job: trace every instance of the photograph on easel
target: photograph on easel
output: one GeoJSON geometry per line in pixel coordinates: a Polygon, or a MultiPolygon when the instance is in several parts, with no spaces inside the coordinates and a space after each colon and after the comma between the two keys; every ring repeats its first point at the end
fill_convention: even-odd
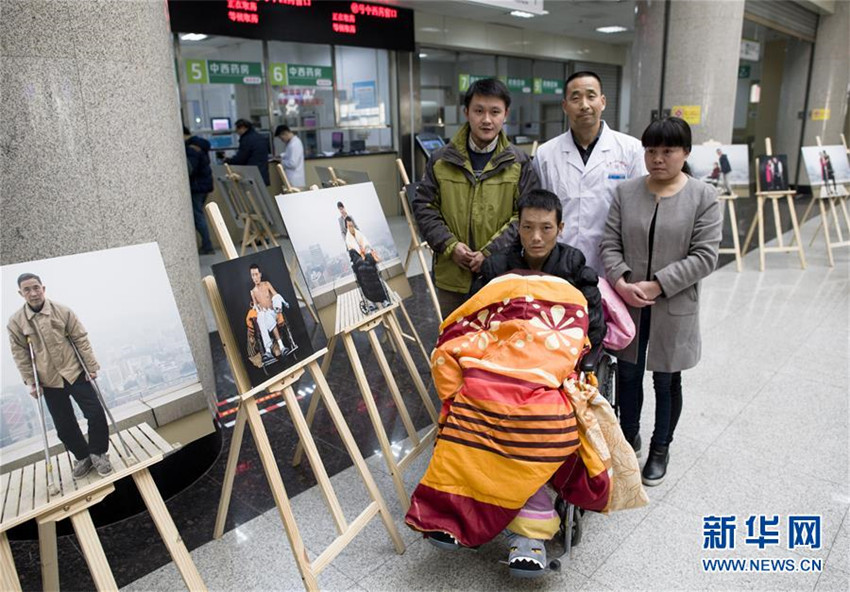
{"type": "Polygon", "coordinates": [[[2,313],[5,327],[0,344],[2,367],[0,396],[0,454],[13,456],[10,447],[20,451],[32,442],[57,437],[78,460],[107,452],[109,427],[114,428],[113,416],[124,421],[139,414],[140,403],[146,404],[142,417],[147,418],[157,399],[191,391],[192,385],[200,386],[197,369],[157,243],[151,243],[2,266],[2,313]],[[87,419],[87,438],[80,432],[79,419],[87,419]]]}
{"type": "Polygon", "coordinates": [[[759,176],[761,192],[776,192],[787,191],[789,187],[787,156],[783,154],[781,155],[763,155],[758,157],[759,176]]]}
{"type": "Polygon", "coordinates": [[[252,385],[255,386],[311,355],[313,350],[282,252],[278,247],[213,265],[212,269],[230,325],[252,385]]]}
{"type": "Polygon", "coordinates": [[[824,187],[828,195],[837,195],[842,194],[840,185],[850,184],[850,162],[843,146],[838,145],[830,146],[806,146],[802,148],[803,160],[811,187],[824,187]]]}
{"type": "Polygon", "coordinates": [[[310,294],[318,312],[326,335],[334,335],[336,316],[337,302],[343,298],[363,314],[368,315],[390,304],[390,287],[404,297],[410,295],[410,288],[391,232],[372,182],[328,188],[299,194],[278,195],[277,202],[290,233],[290,239],[298,261],[306,280],[310,294]]]}
{"type": "Polygon", "coordinates": [[[694,145],[687,161],[693,177],[716,187],[721,194],[732,194],[732,187],[748,187],[750,182],[748,145],[694,145]]]}

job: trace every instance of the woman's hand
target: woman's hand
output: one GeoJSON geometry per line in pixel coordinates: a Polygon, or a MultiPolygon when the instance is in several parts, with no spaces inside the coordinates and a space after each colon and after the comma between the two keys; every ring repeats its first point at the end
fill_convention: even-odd
{"type": "Polygon", "coordinates": [[[659,281],[653,280],[651,281],[641,281],[634,284],[641,290],[648,300],[654,301],[661,295],[662,291],[659,281]]]}
{"type": "MultiPolygon", "coordinates": [[[[649,297],[640,286],[640,284],[654,283],[656,282],[639,282],[634,284],[626,282],[626,280],[621,277],[614,286],[615,290],[626,303],[626,304],[635,308],[641,308],[654,304],[654,299],[649,297]]],[[[660,294],[660,285],[658,291],[660,294]]]]}

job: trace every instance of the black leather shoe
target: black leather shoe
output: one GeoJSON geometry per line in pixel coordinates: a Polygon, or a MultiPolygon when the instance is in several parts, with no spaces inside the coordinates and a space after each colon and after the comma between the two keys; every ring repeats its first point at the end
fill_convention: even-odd
{"type": "Polygon", "coordinates": [[[669,446],[651,446],[649,452],[647,461],[642,471],[642,483],[647,486],[656,486],[662,483],[666,474],[669,457],[669,446]]]}
{"type": "Polygon", "coordinates": [[[641,438],[639,433],[632,438],[626,437],[626,441],[630,444],[633,449],[635,453],[637,458],[641,458],[641,451],[642,443],[641,438]]]}

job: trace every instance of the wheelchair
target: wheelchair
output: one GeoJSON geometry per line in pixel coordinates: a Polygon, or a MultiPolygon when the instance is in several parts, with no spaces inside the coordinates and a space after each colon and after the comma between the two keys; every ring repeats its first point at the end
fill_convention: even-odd
{"type": "MultiPolygon", "coordinates": [[[[600,393],[611,405],[617,417],[619,417],[616,384],[617,358],[603,349],[601,345],[584,355],[579,363],[580,377],[585,381],[595,385],[600,393]]],[[[555,509],[559,516],[561,521],[558,533],[552,540],[561,542],[562,548],[561,554],[549,559],[548,568],[553,571],[559,571],[565,558],[569,558],[572,548],[580,544],[583,530],[582,521],[585,511],[557,496],[555,503],[555,509]]]]}

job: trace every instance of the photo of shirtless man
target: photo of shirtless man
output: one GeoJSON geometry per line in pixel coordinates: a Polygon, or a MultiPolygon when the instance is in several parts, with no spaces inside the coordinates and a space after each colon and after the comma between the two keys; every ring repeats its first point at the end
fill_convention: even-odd
{"type": "Polygon", "coordinates": [[[279,348],[281,359],[292,352],[298,347],[287,328],[287,335],[290,346],[286,348],[283,343],[277,321],[277,315],[290,306],[268,281],[262,280],[262,272],[257,264],[251,264],[250,269],[251,280],[254,286],[250,292],[252,307],[256,312],[263,348],[262,357],[263,365],[277,362],[272,349],[273,344],[272,335],[279,348]]]}

